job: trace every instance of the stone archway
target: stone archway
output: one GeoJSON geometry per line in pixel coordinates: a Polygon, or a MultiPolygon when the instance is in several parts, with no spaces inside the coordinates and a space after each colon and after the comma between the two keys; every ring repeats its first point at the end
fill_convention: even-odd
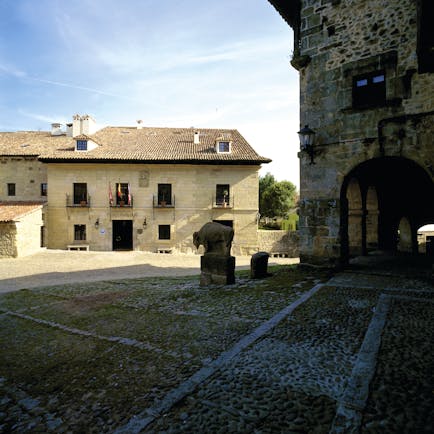
{"type": "Polygon", "coordinates": [[[417,229],[424,224],[434,221],[434,184],[430,175],[420,166],[412,160],[401,157],[383,157],[365,161],[350,171],[344,179],[341,190],[341,217],[340,221],[341,245],[341,256],[344,263],[355,254],[367,254],[370,250],[377,249],[394,252],[403,251],[418,254],[417,229]],[[398,230],[402,234],[398,238],[398,230]]]}

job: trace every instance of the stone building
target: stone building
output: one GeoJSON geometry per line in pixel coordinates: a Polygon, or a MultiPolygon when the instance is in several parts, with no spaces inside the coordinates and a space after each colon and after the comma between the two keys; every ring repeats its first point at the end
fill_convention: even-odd
{"type": "Polygon", "coordinates": [[[379,250],[418,252],[417,229],[434,221],[434,34],[431,29],[434,16],[434,2],[430,0],[269,0],[294,31],[294,47],[291,65],[300,72],[300,125],[316,132],[314,145],[300,150],[300,262],[335,265],[347,263],[352,256],[379,250]]]}
{"type": "MultiPolygon", "coordinates": [[[[43,210],[44,231],[46,247],[55,249],[126,250],[139,250],[155,252],[195,252],[191,235],[208,221],[218,221],[233,227],[236,234],[233,245],[233,254],[239,255],[255,253],[258,249],[257,217],[258,209],[258,174],[261,164],[271,161],[256,153],[237,130],[178,128],[144,128],[140,123],[135,127],[108,127],[98,130],[92,117],[76,115],[63,131],[61,124],[53,124],[51,132],[30,132],[0,133],[1,176],[3,187],[0,193],[0,201],[46,200],[43,210]]],[[[34,238],[41,235],[35,232],[34,238]]]]}
{"type": "Polygon", "coordinates": [[[30,202],[19,201],[15,202],[0,202],[0,257],[14,257],[23,256],[37,252],[44,241],[43,224],[42,213],[43,203],[39,202],[30,202]]]}

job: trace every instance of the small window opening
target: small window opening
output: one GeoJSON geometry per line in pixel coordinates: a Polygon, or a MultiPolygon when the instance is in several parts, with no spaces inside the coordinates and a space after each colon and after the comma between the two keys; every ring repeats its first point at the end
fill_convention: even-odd
{"type": "Polygon", "coordinates": [[[74,225],[74,241],[82,241],[86,240],[86,225],[78,224],[79,225],[74,225]]]}
{"type": "Polygon", "coordinates": [[[16,184],[14,183],[8,183],[7,186],[8,196],[15,196],[16,194],[16,184]]]}
{"type": "Polygon", "coordinates": [[[229,205],[230,201],[230,197],[229,192],[230,192],[229,188],[229,184],[217,184],[216,187],[216,205],[219,206],[229,205]]]}
{"type": "Polygon", "coordinates": [[[378,71],[373,73],[361,75],[353,78],[353,108],[363,108],[381,106],[385,104],[386,100],[386,92],[385,75],[384,71],[378,71]]]}
{"type": "Polygon", "coordinates": [[[74,203],[75,205],[83,203],[87,203],[87,184],[85,183],[74,183],[73,187],[74,191],[74,203]]]}
{"type": "Polygon", "coordinates": [[[158,205],[162,206],[167,205],[171,205],[172,203],[172,185],[170,184],[158,184],[158,205]]]}
{"type": "Polygon", "coordinates": [[[129,189],[129,184],[127,183],[117,183],[116,186],[116,204],[119,205],[124,205],[126,204],[131,205],[131,195],[129,189]]]}
{"type": "Polygon", "coordinates": [[[228,141],[218,141],[217,146],[217,152],[220,153],[230,153],[230,142],[228,141]]]}
{"type": "Polygon", "coordinates": [[[41,188],[40,192],[41,196],[47,196],[47,183],[41,183],[41,188]]]}
{"type": "Polygon", "coordinates": [[[76,149],[78,151],[87,151],[88,145],[87,147],[88,143],[87,140],[77,140],[76,149]]]}
{"type": "Polygon", "coordinates": [[[162,240],[170,240],[170,225],[159,225],[158,230],[159,228],[159,239],[162,240]]]}

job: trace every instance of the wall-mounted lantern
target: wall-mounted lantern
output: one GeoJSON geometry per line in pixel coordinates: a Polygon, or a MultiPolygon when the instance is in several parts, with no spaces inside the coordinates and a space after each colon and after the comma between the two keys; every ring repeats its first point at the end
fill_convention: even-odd
{"type": "Polygon", "coordinates": [[[98,229],[99,227],[100,221],[99,223],[99,219],[98,217],[94,224],[95,229],[98,229]]]}
{"type": "Polygon", "coordinates": [[[147,220],[145,216],[143,223],[143,228],[145,229],[147,226],[147,220]]]}
{"type": "Polygon", "coordinates": [[[315,152],[314,149],[314,145],[315,131],[314,131],[307,126],[309,125],[305,125],[305,127],[301,129],[298,133],[300,141],[300,151],[305,152],[309,155],[310,159],[310,164],[315,164],[314,160],[314,156],[315,152]]]}

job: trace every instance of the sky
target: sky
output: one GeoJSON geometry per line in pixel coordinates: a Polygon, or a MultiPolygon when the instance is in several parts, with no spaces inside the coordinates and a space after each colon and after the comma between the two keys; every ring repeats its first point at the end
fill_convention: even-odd
{"type": "Polygon", "coordinates": [[[261,167],[260,175],[271,172],[277,180],[289,180],[299,188],[298,136],[299,122],[299,88],[298,73],[289,64],[293,45],[293,32],[267,0],[63,0],[0,0],[0,131],[49,130],[52,122],[71,123],[73,114],[90,114],[100,126],[134,126],[139,118],[146,127],[183,127],[237,129],[260,155],[270,158],[274,161],[261,167]]]}

